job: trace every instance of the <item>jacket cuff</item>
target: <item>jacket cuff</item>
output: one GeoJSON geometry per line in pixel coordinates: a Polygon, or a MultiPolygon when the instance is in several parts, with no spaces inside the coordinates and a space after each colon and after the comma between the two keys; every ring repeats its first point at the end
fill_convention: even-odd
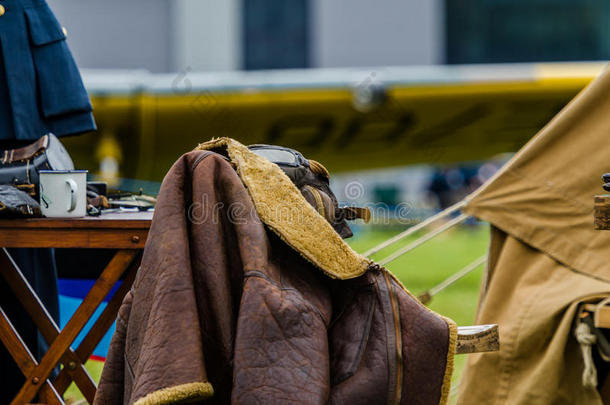
{"type": "Polygon", "coordinates": [[[212,385],[206,382],[193,382],[165,388],[152,392],[137,400],[133,405],[164,405],[201,400],[211,397],[214,393],[212,385]]]}

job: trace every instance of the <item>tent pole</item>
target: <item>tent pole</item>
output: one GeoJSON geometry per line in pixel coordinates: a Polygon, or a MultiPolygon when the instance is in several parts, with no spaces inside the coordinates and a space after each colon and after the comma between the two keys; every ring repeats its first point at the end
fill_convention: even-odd
{"type": "Polygon", "coordinates": [[[367,257],[374,254],[387,247],[417,232],[427,226],[447,216],[460,209],[466,205],[466,201],[464,200],[457,203],[434,215],[415,225],[395,236],[385,241],[363,253],[363,255],[367,257]]]}
{"type": "Polygon", "coordinates": [[[392,261],[414,249],[431,239],[445,231],[457,225],[467,219],[470,216],[465,214],[460,214],[459,216],[444,224],[440,227],[416,240],[405,247],[397,251],[383,259],[378,262],[381,266],[384,266],[392,261]]]}

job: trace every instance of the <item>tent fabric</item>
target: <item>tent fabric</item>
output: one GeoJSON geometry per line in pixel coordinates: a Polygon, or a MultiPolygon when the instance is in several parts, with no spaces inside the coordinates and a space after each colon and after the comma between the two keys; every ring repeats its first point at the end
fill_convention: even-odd
{"type": "Polygon", "coordinates": [[[610,168],[610,156],[607,145],[610,138],[610,72],[606,70],[574,99],[488,182],[468,198],[464,211],[490,223],[492,227],[490,255],[480,300],[476,323],[498,323],[500,328],[500,352],[469,356],[460,389],[459,404],[543,404],[558,403],[598,404],[602,402],[596,390],[584,388],[581,380],[583,360],[572,332],[573,320],[579,302],[596,301],[610,293],[610,232],[596,231],[593,226],[593,195],[602,193],[600,176],[610,168]]]}
{"type": "Polygon", "coordinates": [[[496,353],[471,354],[461,383],[459,404],[601,404],[598,391],[584,387],[581,381],[583,365],[580,349],[572,333],[573,321],[579,303],[587,301],[596,302],[610,291],[608,283],[572,270],[540,251],[495,228],[493,242],[495,270],[488,281],[488,286],[476,323],[498,323],[500,327],[500,351],[496,353]]]}

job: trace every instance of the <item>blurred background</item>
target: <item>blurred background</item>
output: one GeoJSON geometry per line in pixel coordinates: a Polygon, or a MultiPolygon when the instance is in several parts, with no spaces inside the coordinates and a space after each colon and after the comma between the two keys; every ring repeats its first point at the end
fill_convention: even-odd
{"type": "MultiPolygon", "coordinates": [[[[64,140],[77,165],[118,187],[155,194],[166,171],[180,155],[212,137],[229,136],[245,144],[268,143],[292,147],[329,167],[333,187],[341,203],[368,205],[374,209],[371,224],[354,223],[353,248],[362,252],[465,197],[488,179],[604,67],[610,56],[610,2],[603,0],[304,0],[48,0],[68,35],[68,41],[92,99],[98,132],[64,140]]],[[[486,252],[488,240],[488,226],[471,220],[388,265],[414,293],[421,294],[486,252]]],[[[473,324],[482,267],[435,296],[429,306],[463,325],[473,324]]],[[[459,380],[462,360],[459,356],[454,382],[459,380]]],[[[392,253],[397,247],[380,252],[376,260],[392,253]]],[[[106,349],[102,345],[96,353],[102,359],[106,349]]]]}
{"type": "Polygon", "coordinates": [[[51,5],[68,34],[68,42],[81,69],[95,108],[99,132],[67,141],[78,163],[109,178],[122,177],[159,181],[177,156],[212,136],[231,136],[245,143],[278,143],[298,148],[308,156],[323,162],[334,172],[423,163],[448,163],[487,159],[499,153],[514,152],[565,105],[601,68],[610,51],[610,4],[601,0],[560,1],[456,0],[385,0],[380,4],[362,0],[288,0],[284,1],[246,0],[50,0],[51,5]]]}
{"type": "Polygon", "coordinates": [[[610,55],[609,3],[601,0],[385,0],[378,2],[363,0],[292,0],[280,1],[258,0],[132,0],[128,2],[117,0],[50,0],[50,4],[60,20],[69,30],[69,41],[78,63],[84,69],[145,69],[154,73],[179,72],[189,67],[195,71],[213,71],[299,68],[316,68],[564,61],[604,60],[610,55]]]}

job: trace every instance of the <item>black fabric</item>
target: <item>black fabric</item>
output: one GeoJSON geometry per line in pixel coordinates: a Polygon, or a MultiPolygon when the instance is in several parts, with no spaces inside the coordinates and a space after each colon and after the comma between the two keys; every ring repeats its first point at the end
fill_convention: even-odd
{"type": "Polygon", "coordinates": [[[31,197],[29,195],[13,186],[0,184],[0,218],[38,217],[42,216],[40,205],[31,197]]]}
{"type": "MultiPolygon", "coordinates": [[[[8,84],[7,80],[4,80],[6,74],[2,58],[0,58],[0,134],[10,134],[14,133],[13,126],[12,113],[9,96],[8,84]]],[[[2,43],[0,40],[0,55],[2,55],[2,43]]],[[[7,136],[0,136],[0,138],[10,138],[7,136]]]]}
{"type": "Polygon", "coordinates": [[[66,279],[97,279],[116,253],[116,250],[110,249],[87,249],[63,248],[55,250],[55,258],[59,278],[66,279]]]}
{"type": "MultiPolygon", "coordinates": [[[[8,249],[9,253],[21,270],[55,321],[59,324],[59,308],[57,282],[57,274],[55,265],[53,249],[8,249]]],[[[5,281],[0,279],[0,305],[34,356],[39,360],[46,351],[48,347],[44,340],[18,300],[8,287],[5,281]]],[[[16,364],[4,346],[0,345],[0,396],[0,404],[9,404],[24,382],[24,378],[16,364]]]]}

